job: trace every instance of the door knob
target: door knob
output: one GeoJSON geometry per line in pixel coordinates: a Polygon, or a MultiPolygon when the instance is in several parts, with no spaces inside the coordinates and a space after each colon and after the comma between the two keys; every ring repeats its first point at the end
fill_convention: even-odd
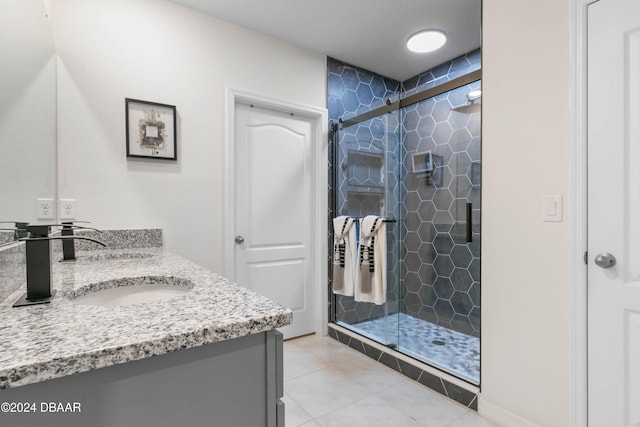
{"type": "Polygon", "coordinates": [[[596,265],[597,265],[603,268],[609,268],[613,267],[616,263],[616,259],[614,255],[607,252],[602,252],[596,256],[595,261],[596,265]]]}
{"type": "Polygon", "coordinates": [[[238,236],[235,237],[235,243],[240,244],[244,243],[245,240],[243,236],[238,235],[238,236]]]}

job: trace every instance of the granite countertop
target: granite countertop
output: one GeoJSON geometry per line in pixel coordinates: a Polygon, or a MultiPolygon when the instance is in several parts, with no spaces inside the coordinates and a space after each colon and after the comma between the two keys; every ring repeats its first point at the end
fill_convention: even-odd
{"type": "Polygon", "coordinates": [[[77,252],[78,261],[62,263],[54,262],[52,288],[58,292],[50,304],[15,308],[11,305],[27,290],[23,286],[11,293],[0,304],[0,388],[10,388],[145,358],[265,331],[290,324],[292,320],[292,311],[196,264],[158,248],[142,248],[77,252]],[[71,298],[86,291],[92,283],[142,276],[170,276],[190,281],[195,285],[189,292],[169,299],[140,304],[110,307],[83,305],[74,302],[71,298]]]}

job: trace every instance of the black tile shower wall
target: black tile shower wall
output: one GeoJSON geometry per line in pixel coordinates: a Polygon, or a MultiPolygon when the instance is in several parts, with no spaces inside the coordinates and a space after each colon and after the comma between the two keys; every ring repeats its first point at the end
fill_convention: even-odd
{"type": "MultiPolygon", "coordinates": [[[[360,218],[370,214],[397,219],[400,205],[398,176],[400,166],[398,114],[389,114],[340,130],[336,167],[338,172],[334,190],[336,198],[335,215],[348,215],[360,218]]],[[[399,82],[328,57],[328,103],[329,117],[332,122],[353,117],[383,105],[391,98],[397,100],[400,87],[399,82]]],[[[398,246],[399,223],[387,223],[387,303],[383,305],[357,302],[352,297],[336,295],[335,320],[350,325],[398,311],[399,281],[399,267],[398,246]]]]}
{"type": "Polygon", "coordinates": [[[327,79],[328,107],[329,121],[337,122],[340,118],[347,119],[384,105],[389,98],[396,100],[400,90],[400,82],[376,74],[369,71],[329,57],[327,61],[328,73],[327,79]]]}
{"type": "MultiPolygon", "coordinates": [[[[401,266],[403,274],[399,311],[469,335],[480,336],[480,279],[479,275],[480,255],[480,115],[479,100],[470,100],[467,96],[471,90],[480,89],[480,82],[476,82],[404,108],[402,125],[403,155],[401,178],[401,197],[404,216],[402,250],[404,254],[401,266]],[[436,167],[432,181],[413,170],[414,155],[431,152],[436,167]],[[472,242],[467,242],[467,203],[471,203],[472,242]]],[[[405,95],[438,85],[480,68],[480,52],[474,51],[462,57],[441,65],[404,82],[405,95]]]]}
{"type": "MultiPolygon", "coordinates": [[[[388,295],[386,307],[356,302],[350,297],[338,296],[335,301],[335,321],[353,324],[399,311],[463,333],[480,336],[480,124],[479,101],[471,101],[466,95],[472,90],[481,88],[478,82],[404,108],[398,113],[386,114],[340,131],[340,140],[336,166],[340,177],[330,191],[336,194],[335,215],[363,216],[367,214],[380,214],[401,220],[388,226],[388,295]],[[414,154],[432,152],[436,167],[432,182],[412,169],[414,154]],[[471,203],[472,243],[466,241],[467,203],[471,203]]],[[[396,101],[401,92],[404,97],[480,69],[480,51],[476,50],[401,83],[328,57],[328,103],[329,117],[332,122],[350,118],[385,104],[388,99],[396,101]]]]}
{"type": "Polygon", "coordinates": [[[403,97],[407,96],[420,91],[437,86],[443,83],[473,72],[481,68],[481,52],[479,48],[464,55],[419,74],[403,82],[402,84],[404,92],[403,97]]]}

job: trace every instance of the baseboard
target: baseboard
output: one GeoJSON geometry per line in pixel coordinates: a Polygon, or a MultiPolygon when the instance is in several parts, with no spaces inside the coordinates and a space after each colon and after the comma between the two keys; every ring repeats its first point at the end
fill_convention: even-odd
{"type": "Polygon", "coordinates": [[[480,395],[478,397],[478,413],[492,423],[496,424],[496,427],[538,427],[540,426],[522,418],[494,404],[489,402],[480,395]]]}

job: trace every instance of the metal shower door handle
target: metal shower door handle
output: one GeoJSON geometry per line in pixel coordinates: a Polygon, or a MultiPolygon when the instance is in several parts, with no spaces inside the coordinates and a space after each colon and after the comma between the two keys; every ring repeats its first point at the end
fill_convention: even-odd
{"type": "Polygon", "coordinates": [[[616,259],[614,255],[610,253],[606,252],[602,252],[596,256],[595,261],[596,265],[597,265],[603,268],[609,268],[613,267],[616,263],[616,259]]]}
{"type": "Polygon", "coordinates": [[[244,243],[245,240],[243,236],[238,235],[238,236],[235,237],[235,242],[236,244],[240,244],[244,243]]]}

